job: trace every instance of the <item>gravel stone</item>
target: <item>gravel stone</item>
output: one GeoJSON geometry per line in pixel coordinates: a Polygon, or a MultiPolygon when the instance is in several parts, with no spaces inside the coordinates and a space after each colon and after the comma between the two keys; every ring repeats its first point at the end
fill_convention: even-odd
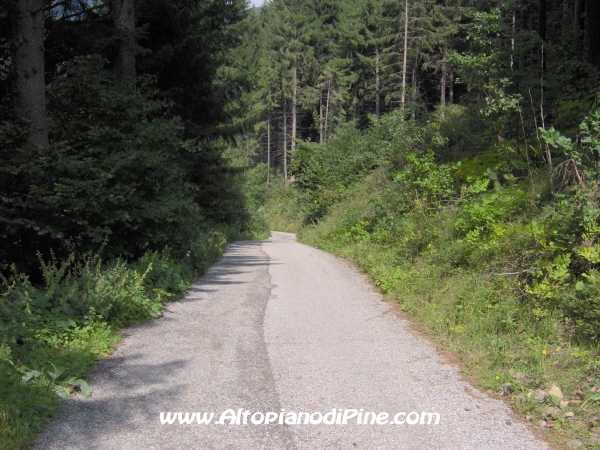
{"type": "Polygon", "coordinates": [[[549,397],[547,393],[539,389],[534,392],[534,399],[539,403],[545,403],[549,397]]]}
{"type": "Polygon", "coordinates": [[[559,400],[563,400],[563,395],[561,390],[558,386],[554,385],[553,385],[549,391],[548,394],[549,396],[553,396],[557,398],[559,400]]]}
{"type": "Polygon", "coordinates": [[[556,418],[560,416],[561,412],[559,408],[551,406],[544,408],[542,412],[542,417],[546,418],[550,417],[551,418],[556,418]]]}
{"type": "Polygon", "coordinates": [[[500,391],[500,395],[504,396],[507,395],[513,391],[513,387],[511,383],[506,383],[501,387],[500,391]]]}

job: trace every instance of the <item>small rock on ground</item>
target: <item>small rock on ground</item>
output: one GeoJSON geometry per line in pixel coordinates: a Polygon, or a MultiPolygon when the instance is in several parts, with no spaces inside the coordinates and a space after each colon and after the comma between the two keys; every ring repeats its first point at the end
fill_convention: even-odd
{"type": "Polygon", "coordinates": [[[549,417],[556,418],[560,415],[560,410],[559,408],[550,406],[543,409],[542,416],[545,418],[549,417]]]}
{"type": "Polygon", "coordinates": [[[549,391],[548,394],[555,397],[559,400],[563,400],[563,398],[564,398],[561,390],[558,386],[554,385],[553,385],[549,391]]]}
{"type": "Polygon", "coordinates": [[[535,400],[539,403],[545,403],[548,398],[548,394],[545,392],[539,389],[535,391],[533,395],[535,400]]]}

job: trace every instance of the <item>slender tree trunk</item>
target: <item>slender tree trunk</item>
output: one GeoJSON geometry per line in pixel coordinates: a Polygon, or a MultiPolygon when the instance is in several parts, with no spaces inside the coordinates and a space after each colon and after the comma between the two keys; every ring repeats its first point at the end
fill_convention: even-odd
{"type": "Polygon", "coordinates": [[[448,102],[449,104],[453,104],[454,102],[454,77],[452,71],[451,72],[449,78],[449,98],[448,102]]]}
{"type": "Polygon", "coordinates": [[[330,102],[331,84],[331,79],[329,79],[328,82],[327,87],[328,85],[326,101],[325,118],[324,131],[325,139],[325,143],[328,139],[328,126],[329,106],[330,102]]]}
{"type": "Polygon", "coordinates": [[[135,48],[135,15],[134,0],[112,0],[112,21],[120,39],[118,52],[115,63],[115,72],[118,88],[125,92],[133,92],[135,89],[136,67],[135,48]]]}
{"type": "Polygon", "coordinates": [[[416,102],[417,80],[417,72],[418,56],[415,52],[415,58],[413,63],[412,74],[412,93],[411,112],[411,116],[412,120],[416,120],[416,102]]]}
{"type": "Polygon", "coordinates": [[[513,70],[514,66],[514,61],[515,41],[515,35],[516,17],[516,13],[517,12],[513,11],[512,18],[512,28],[511,45],[510,66],[511,71],[513,70]]]}
{"type": "Polygon", "coordinates": [[[581,25],[582,9],[584,0],[575,0],[574,4],[573,27],[574,32],[575,32],[578,36],[581,29],[581,25]]]}
{"type": "Polygon", "coordinates": [[[441,119],[445,119],[446,95],[447,82],[446,67],[446,49],[444,48],[443,52],[441,69],[440,92],[440,115],[441,119]]]}
{"type": "MultiPolygon", "coordinates": [[[[523,39],[524,38],[520,37],[519,44],[517,47],[519,63],[519,70],[523,70],[524,66],[524,52],[523,39]]],[[[521,11],[519,23],[519,29],[521,33],[526,29],[527,17],[525,13],[521,11]]]]}
{"type": "Polygon", "coordinates": [[[27,120],[31,128],[28,138],[28,144],[38,148],[47,148],[49,144],[46,122],[45,78],[44,53],[44,25],[43,0],[18,0],[12,17],[13,33],[12,57],[14,62],[14,108],[15,116],[27,120]]]}
{"type": "Polygon", "coordinates": [[[440,82],[440,116],[443,120],[445,117],[445,112],[444,112],[446,104],[446,92],[447,86],[446,73],[445,66],[443,66],[442,69],[442,74],[440,82]]]}
{"type": "Polygon", "coordinates": [[[324,140],[324,132],[323,105],[323,93],[321,89],[320,94],[319,116],[319,140],[320,144],[323,144],[324,140]]]}
{"type": "MultiPolygon", "coordinates": [[[[541,39],[544,41],[546,40],[546,36],[547,10],[547,0],[539,0],[538,7],[538,33],[541,39]]],[[[593,0],[596,1],[598,0],[593,0]]]]}
{"type": "MultiPolygon", "coordinates": [[[[538,17],[538,33],[542,41],[541,53],[542,63],[542,71],[544,72],[546,69],[546,42],[547,4],[547,0],[539,0],[538,17]]],[[[545,88],[542,84],[542,90],[545,88]]]]}
{"type": "Polygon", "coordinates": [[[378,45],[377,43],[375,47],[376,57],[376,62],[375,60],[376,65],[375,69],[376,83],[376,93],[375,91],[376,97],[376,116],[378,120],[380,116],[380,57],[378,45]]]}
{"type": "Polygon", "coordinates": [[[292,99],[292,125],[291,148],[291,152],[294,156],[295,149],[297,129],[297,56],[295,54],[293,64],[293,76],[292,99]]]}
{"type": "Polygon", "coordinates": [[[589,62],[598,68],[600,68],[600,0],[586,0],[586,10],[585,14],[586,18],[586,37],[588,60],[589,62]]]}
{"type": "Polygon", "coordinates": [[[354,100],[353,101],[353,118],[355,121],[358,117],[358,94],[357,92],[358,88],[356,84],[355,84],[353,88],[353,96],[354,100]]]}
{"type": "MultiPolygon", "coordinates": [[[[542,127],[545,131],[545,112],[544,108],[545,94],[544,78],[545,72],[545,43],[542,43],[541,58],[542,58],[540,72],[540,116],[542,127]]],[[[553,175],[554,175],[554,171],[551,150],[549,145],[545,143],[547,163],[550,185],[552,195],[556,194],[553,175]]]]}
{"type": "Polygon", "coordinates": [[[408,0],[405,0],[404,37],[404,54],[403,58],[402,81],[401,106],[403,112],[405,107],[406,83],[407,62],[408,40],[408,0]]]}
{"type": "Polygon", "coordinates": [[[267,188],[268,188],[270,180],[271,158],[271,150],[270,152],[271,146],[271,110],[269,109],[267,113],[267,178],[266,182],[267,184],[267,188]]]}
{"type": "Polygon", "coordinates": [[[288,182],[287,181],[287,100],[284,95],[283,102],[283,167],[284,181],[288,182]]]}

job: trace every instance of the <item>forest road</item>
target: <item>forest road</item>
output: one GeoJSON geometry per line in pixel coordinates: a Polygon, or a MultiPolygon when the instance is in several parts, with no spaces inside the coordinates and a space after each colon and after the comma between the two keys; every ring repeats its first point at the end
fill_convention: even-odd
{"type": "Polygon", "coordinates": [[[458,368],[446,363],[430,343],[408,331],[409,323],[399,317],[358,271],[342,260],[297,242],[293,234],[274,232],[269,240],[231,243],[222,259],[192,286],[185,298],[169,304],[161,319],[126,329],[124,339],[112,356],[103,360],[89,379],[93,394],[89,399],[75,398],[63,404],[54,422],[43,432],[36,449],[401,449],[544,449],[549,448],[513,417],[508,407],[474,389],[460,378],[458,368]],[[161,424],[160,412],[215,412],[211,424],[161,424]],[[294,413],[305,412],[317,423],[322,413],[328,423],[332,417],[356,414],[347,424],[304,424],[306,416],[300,415],[301,424],[293,424],[294,413]],[[383,423],[386,412],[405,424],[370,424],[357,425],[358,413],[376,412],[383,423]],[[439,413],[439,425],[410,424],[423,412],[439,413]],[[229,408],[239,415],[240,424],[215,424],[229,408]],[[257,413],[277,413],[274,424],[252,425],[262,417],[257,413]],[[283,408],[283,418],[293,423],[277,423],[283,408]]]}

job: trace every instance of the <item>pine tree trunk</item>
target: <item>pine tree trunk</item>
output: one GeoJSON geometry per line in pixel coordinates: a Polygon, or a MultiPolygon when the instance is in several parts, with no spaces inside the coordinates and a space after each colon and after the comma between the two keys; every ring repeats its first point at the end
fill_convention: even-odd
{"type": "Polygon", "coordinates": [[[323,110],[323,93],[324,92],[320,91],[320,95],[319,116],[319,140],[320,144],[323,144],[324,140],[324,131],[323,110]]]}
{"type": "MultiPolygon", "coordinates": [[[[542,63],[542,71],[545,72],[546,68],[546,42],[547,4],[547,0],[539,0],[538,17],[538,33],[542,41],[541,53],[542,63]]],[[[544,89],[543,85],[541,89],[544,89]]]]}
{"type": "Polygon", "coordinates": [[[511,46],[510,63],[510,67],[511,71],[513,70],[514,66],[514,62],[515,40],[515,35],[516,17],[516,13],[517,12],[513,11],[512,16],[512,27],[511,46]]]}
{"type": "Polygon", "coordinates": [[[411,118],[412,120],[416,120],[416,59],[415,57],[415,63],[413,64],[412,77],[412,89],[411,110],[411,118]]]}
{"type": "Polygon", "coordinates": [[[600,4],[599,0],[586,0],[586,10],[585,14],[586,18],[586,37],[588,61],[596,67],[600,69],[600,4]]]}
{"type": "Polygon", "coordinates": [[[451,70],[451,73],[449,79],[449,98],[448,102],[449,104],[453,104],[454,102],[454,77],[451,70]]]}
{"type": "Polygon", "coordinates": [[[271,158],[271,150],[270,152],[271,146],[271,110],[269,109],[267,113],[267,178],[266,183],[268,188],[270,180],[271,158]]]}
{"type": "Polygon", "coordinates": [[[445,118],[446,94],[447,83],[446,72],[446,49],[444,48],[442,61],[441,68],[440,93],[440,114],[441,120],[445,118]]]}
{"type": "Polygon", "coordinates": [[[403,58],[402,81],[401,106],[403,112],[405,107],[406,83],[407,61],[408,39],[408,0],[405,0],[404,37],[404,54],[403,58]]]}
{"type": "Polygon", "coordinates": [[[445,67],[443,67],[442,70],[442,74],[440,84],[440,116],[442,119],[445,118],[445,112],[444,112],[446,104],[446,87],[447,89],[446,74],[445,67]]]}
{"type": "Polygon", "coordinates": [[[358,119],[358,106],[359,102],[358,97],[358,86],[355,84],[353,88],[353,118],[354,120],[358,119]]]}
{"type": "Polygon", "coordinates": [[[378,45],[376,44],[375,48],[376,56],[376,65],[375,69],[376,81],[376,116],[378,120],[380,116],[380,57],[378,45]]]}
{"type": "Polygon", "coordinates": [[[125,92],[133,92],[135,89],[136,67],[135,50],[135,15],[134,0],[112,0],[112,19],[113,25],[119,36],[119,48],[115,63],[115,73],[119,89],[125,92]]]}
{"type": "Polygon", "coordinates": [[[547,19],[546,21],[547,11],[547,0],[539,0],[538,7],[538,33],[541,39],[544,41],[546,40],[546,27],[547,19]]]}
{"type": "Polygon", "coordinates": [[[12,56],[14,63],[14,108],[15,116],[27,120],[31,128],[28,138],[28,144],[38,148],[47,148],[49,144],[46,119],[45,78],[44,53],[44,25],[43,0],[18,0],[12,16],[13,34],[13,51],[12,56]]]}
{"type": "Polygon", "coordinates": [[[325,143],[328,139],[328,122],[330,97],[331,87],[331,81],[329,78],[328,82],[327,87],[326,107],[325,112],[325,122],[324,129],[325,143]]]}
{"type": "Polygon", "coordinates": [[[574,6],[573,25],[573,29],[574,31],[578,36],[581,29],[581,21],[582,13],[583,1],[585,0],[575,0],[574,6]]]}
{"type": "Polygon", "coordinates": [[[293,78],[292,101],[292,121],[291,152],[294,156],[295,149],[297,129],[297,57],[295,55],[293,65],[293,78]]]}
{"type": "Polygon", "coordinates": [[[284,95],[283,102],[283,167],[284,181],[288,182],[287,181],[287,110],[287,101],[284,95]]]}

